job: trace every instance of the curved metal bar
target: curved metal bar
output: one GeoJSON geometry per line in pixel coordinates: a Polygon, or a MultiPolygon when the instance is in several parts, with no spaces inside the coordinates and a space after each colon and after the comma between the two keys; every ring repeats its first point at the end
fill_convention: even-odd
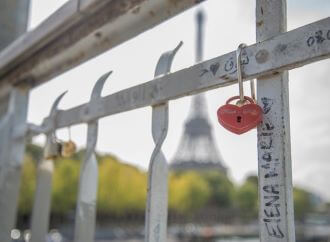
{"type": "MultiPolygon", "coordinates": [[[[96,146],[98,129],[98,124],[97,126],[98,121],[92,121],[88,123],[87,140],[86,149],[86,153],[85,157],[90,157],[94,151],[96,146]]],[[[110,71],[99,78],[93,88],[89,104],[90,109],[94,108],[98,108],[93,104],[99,99],[100,99],[104,84],[107,79],[112,73],[112,71],[110,71]]]]}
{"type": "MultiPolygon", "coordinates": [[[[148,185],[148,192],[146,212],[145,242],[167,242],[167,228],[168,194],[168,165],[165,157],[161,149],[163,143],[166,137],[168,129],[168,102],[152,107],[152,135],[156,146],[152,154],[149,166],[148,185]]],[[[167,74],[170,70],[173,59],[176,53],[183,43],[181,41],[178,46],[174,50],[166,52],[161,56],[156,67],[155,76],[167,74]]]]}
{"type": "Polygon", "coordinates": [[[58,106],[60,102],[64,96],[68,91],[65,91],[57,97],[53,104],[51,108],[50,115],[51,116],[55,116],[55,115],[58,110],[58,106]]]}
{"type": "Polygon", "coordinates": [[[178,45],[173,50],[163,53],[159,59],[156,67],[154,76],[157,77],[161,75],[164,75],[170,72],[171,67],[174,57],[177,52],[181,47],[183,44],[183,42],[181,40],[178,45]]]}
{"type": "Polygon", "coordinates": [[[106,73],[99,78],[93,88],[91,96],[90,102],[94,101],[100,98],[102,90],[103,90],[103,85],[104,87],[105,82],[110,75],[111,75],[113,71],[110,71],[106,73]]]}
{"type": "MultiPolygon", "coordinates": [[[[84,160],[82,164],[80,177],[78,201],[77,204],[75,225],[74,242],[89,242],[94,241],[95,226],[96,208],[97,191],[98,181],[98,167],[97,160],[95,154],[95,149],[97,141],[98,131],[98,120],[95,120],[88,123],[87,139],[86,152],[84,160]]],[[[105,82],[109,76],[113,72],[108,72],[99,78],[94,87],[91,95],[90,104],[89,108],[93,108],[93,104],[101,97],[101,93],[105,82]]]]}
{"type": "MultiPolygon", "coordinates": [[[[52,179],[54,168],[54,164],[53,160],[56,156],[57,151],[58,147],[55,141],[54,136],[55,131],[46,134],[46,142],[44,150],[44,159],[38,162],[37,175],[37,180],[35,197],[32,214],[31,229],[31,241],[38,242],[44,242],[49,229],[49,217],[50,213],[51,197],[52,179]],[[51,159],[46,159],[46,157],[54,157],[51,159]]],[[[68,92],[64,92],[55,100],[51,108],[50,114],[50,118],[49,122],[55,123],[56,115],[58,109],[58,105],[64,96],[68,92]]]]}

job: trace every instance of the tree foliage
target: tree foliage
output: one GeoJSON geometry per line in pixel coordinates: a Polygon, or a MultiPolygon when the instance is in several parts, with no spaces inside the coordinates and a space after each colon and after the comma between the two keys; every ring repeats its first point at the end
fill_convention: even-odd
{"type": "Polygon", "coordinates": [[[209,199],[211,194],[211,190],[207,183],[200,174],[190,171],[192,172],[187,172],[180,174],[172,174],[170,178],[169,201],[169,208],[184,214],[191,213],[203,207],[209,199]]]}
{"type": "Polygon", "coordinates": [[[78,189],[79,173],[80,164],[78,161],[71,159],[60,159],[55,162],[55,168],[53,177],[52,190],[52,212],[56,214],[63,215],[67,214],[70,211],[74,211],[75,209],[78,189]]]}
{"type": "Polygon", "coordinates": [[[211,194],[210,195],[210,204],[214,205],[219,208],[224,209],[225,209],[229,208],[233,206],[234,196],[235,189],[233,184],[230,180],[226,174],[218,171],[208,171],[201,173],[201,174],[203,178],[207,183],[210,189],[211,194]]]}
{"type": "Polygon", "coordinates": [[[238,208],[242,214],[248,218],[256,218],[258,213],[258,188],[257,179],[254,178],[256,177],[250,176],[245,181],[241,186],[237,188],[235,202],[238,207],[238,208]]]}
{"type": "Polygon", "coordinates": [[[24,161],[22,169],[21,180],[20,192],[19,199],[19,213],[22,215],[27,215],[31,212],[32,208],[33,205],[35,188],[36,184],[35,179],[36,173],[36,169],[35,164],[31,155],[26,155],[24,161]]]}
{"type": "MultiPolygon", "coordinates": [[[[190,171],[175,173],[171,172],[169,176],[169,209],[183,215],[190,215],[208,206],[214,207],[218,209],[233,209],[248,218],[256,218],[258,213],[258,179],[255,175],[247,177],[244,183],[239,186],[235,186],[231,181],[226,174],[215,171],[204,171],[202,172],[190,171]]],[[[125,164],[119,161],[116,157],[108,155],[97,155],[97,159],[99,163],[99,176],[97,208],[99,214],[107,216],[125,216],[131,214],[143,214],[145,209],[147,192],[147,173],[131,165],[125,164]]],[[[64,216],[75,211],[81,162],[84,156],[84,151],[82,150],[69,159],[60,159],[55,162],[55,167],[53,176],[52,199],[52,211],[53,215],[57,215],[64,216]]],[[[21,185],[19,201],[19,211],[20,215],[27,215],[31,213],[36,185],[36,164],[42,159],[42,148],[35,145],[28,145],[22,171],[21,185]]],[[[313,211],[313,205],[311,201],[311,193],[301,188],[294,188],[294,196],[295,214],[297,219],[303,219],[307,213],[313,211]]]]}
{"type": "Polygon", "coordinates": [[[312,194],[305,190],[301,188],[295,187],[293,191],[294,201],[294,210],[295,218],[299,220],[303,220],[308,213],[312,211],[313,211],[313,205],[311,200],[311,196],[312,194]]]}
{"type": "Polygon", "coordinates": [[[98,200],[97,205],[99,213],[105,214],[123,215],[126,213],[130,213],[143,212],[145,207],[147,182],[145,173],[132,166],[121,163],[115,158],[107,155],[106,157],[102,158],[99,167],[99,179],[98,200]]]}

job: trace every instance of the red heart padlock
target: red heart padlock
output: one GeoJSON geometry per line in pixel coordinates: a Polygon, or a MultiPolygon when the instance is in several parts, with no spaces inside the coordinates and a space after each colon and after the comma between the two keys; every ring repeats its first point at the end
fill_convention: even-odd
{"type": "Polygon", "coordinates": [[[238,134],[242,134],[256,127],[260,123],[262,122],[262,111],[261,107],[256,104],[252,98],[244,96],[244,100],[248,101],[248,103],[245,103],[240,106],[230,104],[231,101],[241,98],[238,96],[234,96],[227,100],[226,104],[220,107],[217,112],[218,120],[221,125],[228,130],[234,133],[238,134]]]}

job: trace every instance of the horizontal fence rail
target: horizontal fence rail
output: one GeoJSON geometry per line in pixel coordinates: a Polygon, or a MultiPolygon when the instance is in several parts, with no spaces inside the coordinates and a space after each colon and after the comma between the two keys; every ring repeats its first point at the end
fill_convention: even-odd
{"type": "Polygon", "coordinates": [[[126,41],[191,7],[197,5],[201,0],[116,0],[70,0],[33,31],[28,32],[0,53],[0,86],[11,84],[26,83],[32,87],[39,85],[88,60],[126,41]]]}
{"type": "MultiPolygon", "coordinates": [[[[87,103],[64,111],[62,110],[57,113],[56,124],[52,122],[48,122],[46,118],[41,126],[29,125],[28,128],[31,135],[48,132],[52,130],[90,121],[118,113],[140,108],[159,104],[188,95],[194,94],[223,86],[231,85],[237,83],[236,68],[236,56],[235,51],[203,62],[182,70],[159,77],[153,80],[115,93],[102,98],[92,104],[87,103]]],[[[277,73],[281,71],[293,69],[298,67],[330,57],[330,17],[324,19],[277,36],[259,43],[246,47],[242,54],[243,78],[246,80],[258,77],[277,73]]]]}

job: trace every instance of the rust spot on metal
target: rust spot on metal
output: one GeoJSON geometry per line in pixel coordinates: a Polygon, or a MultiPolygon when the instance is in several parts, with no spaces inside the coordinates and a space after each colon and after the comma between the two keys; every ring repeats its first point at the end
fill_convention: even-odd
{"type": "Polygon", "coordinates": [[[265,62],[267,61],[269,56],[269,52],[267,50],[263,49],[259,51],[258,51],[255,57],[257,62],[258,63],[260,64],[265,62]]]}
{"type": "Polygon", "coordinates": [[[138,7],[135,7],[132,11],[133,14],[138,14],[140,11],[140,6],[136,6],[138,7]]]}
{"type": "Polygon", "coordinates": [[[283,52],[287,49],[287,45],[281,44],[280,44],[276,46],[275,51],[278,52],[283,52]]]}
{"type": "Polygon", "coordinates": [[[259,27],[263,25],[264,23],[264,21],[262,19],[261,21],[257,21],[256,23],[257,27],[259,27]]]}
{"type": "Polygon", "coordinates": [[[102,33],[100,32],[96,32],[95,35],[96,38],[101,38],[102,37],[102,33]]]}
{"type": "Polygon", "coordinates": [[[226,74],[223,75],[218,78],[221,79],[226,80],[229,81],[227,80],[232,81],[232,78],[226,74]]]}
{"type": "Polygon", "coordinates": [[[105,38],[104,37],[100,43],[100,45],[107,44],[108,44],[112,43],[112,39],[108,37],[105,38]]]}

